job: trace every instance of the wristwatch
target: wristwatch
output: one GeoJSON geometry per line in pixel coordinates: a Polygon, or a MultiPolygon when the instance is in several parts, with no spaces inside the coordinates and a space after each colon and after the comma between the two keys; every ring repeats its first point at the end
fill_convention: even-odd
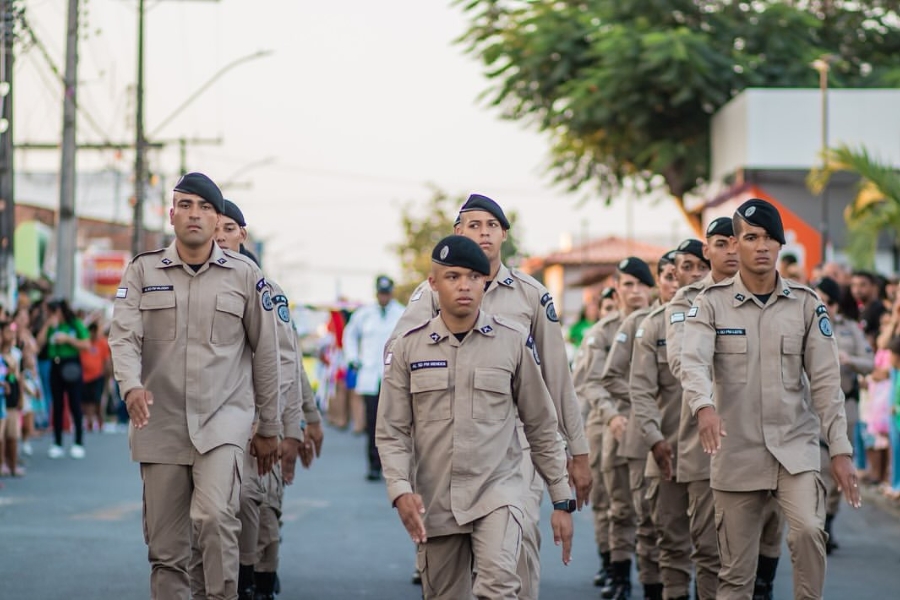
{"type": "Polygon", "coordinates": [[[559,510],[571,513],[575,512],[577,506],[575,499],[570,499],[552,503],[554,510],[559,510]]]}

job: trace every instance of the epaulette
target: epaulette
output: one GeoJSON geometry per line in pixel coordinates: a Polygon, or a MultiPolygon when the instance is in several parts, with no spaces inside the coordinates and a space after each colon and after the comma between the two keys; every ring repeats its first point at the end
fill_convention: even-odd
{"type": "Polygon", "coordinates": [[[621,314],[618,310],[614,310],[602,319],[597,323],[597,327],[600,328],[615,320],[621,319],[621,314]]]}
{"type": "Polygon", "coordinates": [[[546,291],[545,286],[532,276],[525,273],[515,268],[510,267],[509,272],[517,279],[531,286],[540,292],[546,291]]]}
{"type": "Polygon", "coordinates": [[[255,268],[259,268],[256,263],[246,256],[238,252],[223,248],[222,250],[225,255],[230,259],[243,262],[255,268]]]}
{"type": "Polygon", "coordinates": [[[520,323],[511,319],[504,318],[499,315],[490,315],[493,320],[498,324],[507,328],[523,334],[528,335],[529,333],[528,329],[526,328],[520,323]]]}
{"type": "Polygon", "coordinates": [[[808,293],[818,299],[819,297],[817,293],[813,289],[808,286],[790,279],[782,278],[782,282],[787,286],[793,289],[802,290],[808,293]]]}
{"type": "Polygon", "coordinates": [[[666,303],[659,306],[650,311],[646,318],[649,318],[655,316],[661,313],[665,313],[666,308],[668,307],[669,303],[666,303]]]}
{"type": "Polygon", "coordinates": [[[164,252],[167,249],[164,247],[139,253],[132,258],[132,262],[134,262],[139,258],[150,255],[157,254],[164,252]]]}
{"type": "Polygon", "coordinates": [[[421,329],[431,322],[431,317],[429,319],[415,325],[410,328],[403,333],[399,337],[405,337],[414,332],[421,329]]]}

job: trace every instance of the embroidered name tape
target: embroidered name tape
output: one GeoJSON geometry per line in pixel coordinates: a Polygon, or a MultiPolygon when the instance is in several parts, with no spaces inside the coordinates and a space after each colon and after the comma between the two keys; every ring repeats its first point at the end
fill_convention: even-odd
{"type": "Polygon", "coordinates": [[[447,368],[449,363],[445,360],[434,360],[432,361],[420,361],[414,362],[410,364],[410,371],[416,371],[421,369],[438,368],[447,368]]]}
{"type": "Polygon", "coordinates": [[[155,285],[153,286],[147,286],[142,288],[142,293],[158,292],[163,291],[172,291],[175,287],[171,285],[155,285]]]}
{"type": "Polygon", "coordinates": [[[738,328],[716,328],[716,335],[723,336],[741,336],[746,335],[746,330],[738,328]]]}

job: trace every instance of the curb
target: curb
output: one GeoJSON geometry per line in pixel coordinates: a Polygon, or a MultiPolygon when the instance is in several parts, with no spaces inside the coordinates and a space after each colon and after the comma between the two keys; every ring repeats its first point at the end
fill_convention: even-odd
{"type": "Polygon", "coordinates": [[[881,511],[900,519],[900,502],[892,500],[881,494],[876,486],[864,485],[860,487],[860,495],[864,504],[872,505],[881,511]]]}

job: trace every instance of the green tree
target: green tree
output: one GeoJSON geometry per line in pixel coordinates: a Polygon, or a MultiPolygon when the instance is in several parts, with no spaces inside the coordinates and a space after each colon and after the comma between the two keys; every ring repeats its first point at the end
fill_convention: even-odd
{"type": "MultiPolygon", "coordinates": [[[[401,224],[403,231],[403,241],[390,247],[400,260],[401,268],[401,280],[395,285],[395,296],[401,303],[406,303],[413,290],[429,276],[431,265],[431,252],[435,245],[444,237],[451,234],[459,208],[466,201],[466,196],[452,197],[442,190],[434,188],[430,199],[425,203],[414,201],[406,203],[401,210],[401,224]]],[[[515,211],[505,211],[511,226],[508,238],[501,248],[505,263],[509,265],[516,265],[524,256],[521,252],[517,238],[513,234],[518,215],[515,211]]]]}
{"type": "Polygon", "coordinates": [[[820,194],[833,173],[839,171],[849,171],[859,176],[858,192],[853,202],[846,207],[844,216],[848,229],[848,241],[846,250],[853,268],[873,269],[878,237],[885,231],[893,232],[895,236],[900,232],[900,173],[891,166],[872,157],[864,147],[852,148],[844,144],[827,151],[826,168],[814,170],[807,180],[812,193],[820,194]]]}
{"type": "Polygon", "coordinates": [[[769,0],[596,0],[537,2],[521,0],[456,0],[470,19],[470,27],[460,39],[467,52],[481,60],[492,86],[484,94],[506,119],[524,120],[551,137],[550,172],[572,191],[591,184],[608,203],[627,181],[633,181],[638,191],[665,187],[678,201],[684,211],[684,197],[708,180],[710,117],[728,101],[747,87],[816,87],[818,74],[808,65],[826,52],[834,57],[829,83],[833,87],[870,87],[900,84],[900,31],[893,1],[814,0],[793,2],[769,0]]]}

